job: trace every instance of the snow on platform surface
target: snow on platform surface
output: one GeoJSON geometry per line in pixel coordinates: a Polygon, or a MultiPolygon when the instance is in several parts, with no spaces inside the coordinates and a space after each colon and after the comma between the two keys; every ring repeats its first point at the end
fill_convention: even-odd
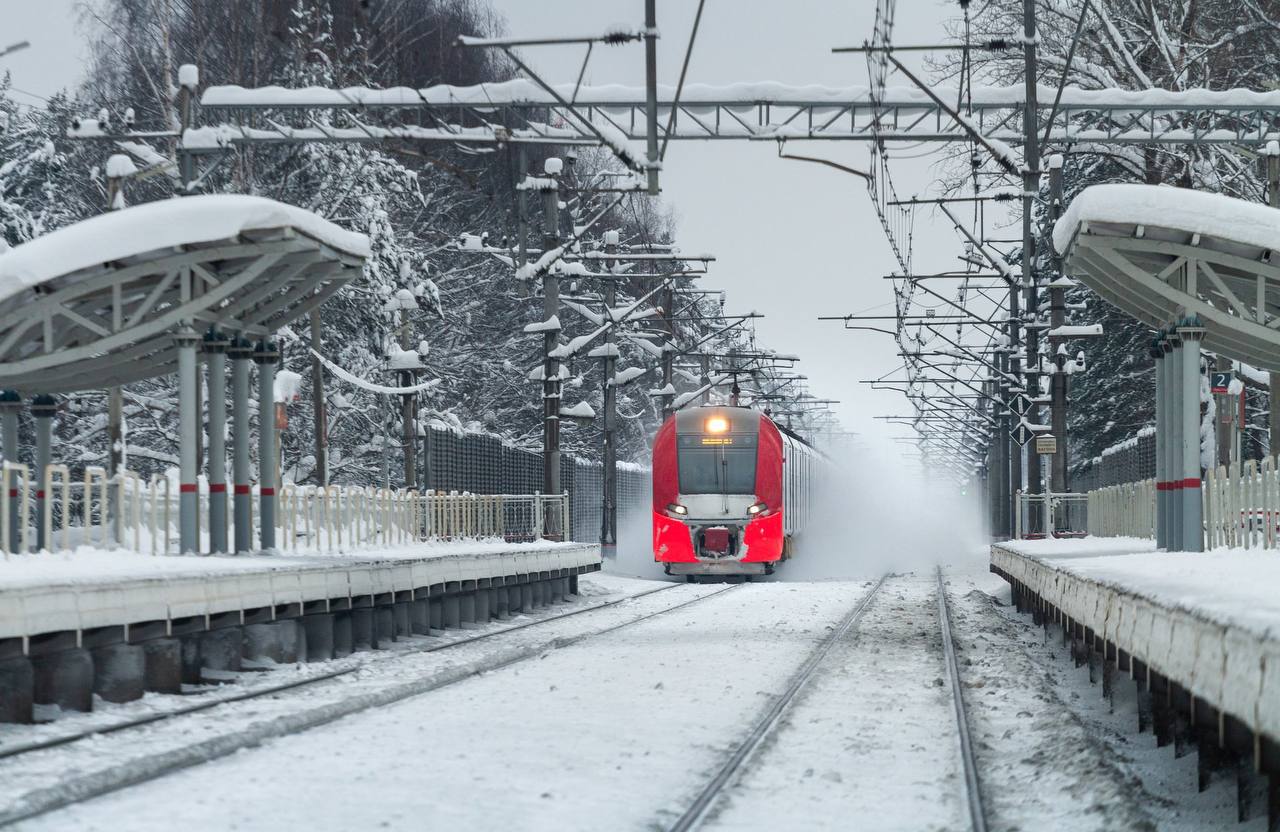
{"type": "Polygon", "coordinates": [[[1164,228],[1233,241],[1270,250],[1280,250],[1280,225],[1276,221],[1275,209],[1263,203],[1252,203],[1224,195],[1168,186],[1132,184],[1104,184],[1087,187],[1071,203],[1067,211],[1055,224],[1053,234],[1054,247],[1060,253],[1065,253],[1081,224],[1090,222],[1133,224],[1164,228]]]}
{"type": "Polygon", "coordinates": [[[269,199],[242,195],[200,195],[156,201],[102,214],[42,236],[0,254],[0,301],[60,276],[105,263],[173,249],[185,245],[233,239],[246,232],[289,228],[353,256],[366,257],[370,254],[370,242],[365,234],[348,231],[309,211],[269,199]]]}
{"type": "Polygon", "coordinates": [[[120,550],[112,551],[83,547],[72,553],[15,555],[0,561],[0,597],[7,590],[52,586],[88,586],[117,581],[211,577],[231,573],[265,573],[356,564],[371,564],[436,558],[499,555],[528,555],[582,547],[583,544],[548,541],[525,543],[490,540],[438,541],[388,546],[382,549],[340,553],[219,556],[155,556],[120,550]]]}
{"type": "Polygon", "coordinates": [[[1187,611],[1220,624],[1248,629],[1260,635],[1280,639],[1280,595],[1275,591],[1280,584],[1280,553],[1262,550],[1220,549],[1199,553],[1155,551],[1152,540],[1122,537],[1069,540],[1023,540],[1000,543],[1000,547],[1042,560],[1061,570],[1146,598],[1166,607],[1187,611]]]}

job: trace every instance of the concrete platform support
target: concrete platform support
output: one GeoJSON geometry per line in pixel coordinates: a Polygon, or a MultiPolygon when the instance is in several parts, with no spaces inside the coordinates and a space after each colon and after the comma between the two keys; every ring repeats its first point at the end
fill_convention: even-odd
{"type": "Polygon", "coordinates": [[[461,613],[460,582],[447,582],[442,602],[443,612],[442,620],[444,629],[455,629],[461,627],[461,613]]]}
{"type": "Polygon", "coordinates": [[[579,575],[575,573],[568,579],[569,583],[569,593],[574,596],[579,595],[579,575]]]}
{"type": "Polygon", "coordinates": [[[509,604],[510,600],[505,578],[493,578],[491,587],[492,611],[494,617],[499,620],[507,620],[510,616],[509,604]]]}
{"type": "Polygon", "coordinates": [[[305,658],[307,662],[326,661],[335,657],[335,616],[331,613],[312,613],[304,616],[301,620],[301,626],[304,632],[306,645],[305,658]]]}
{"type": "Polygon", "coordinates": [[[372,607],[360,607],[351,609],[350,614],[352,651],[366,651],[374,648],[374,611],[372,607]]]}
{"type": "Polygon", "coordinates": [[[268,661],[280,664],[293,664],[299,661],[300,652],[299,625],[293,618],[264,623],[244,625],[242,655],[244,659],[257,662],[268,661]]]}
{"type": "Polygon", "coordinates": [[[238,553],[249,553],[253,547],[251,512],[250,455],[249,450],[250,433],[249,418],[249,364],[252,357],[252,349],[246,340],[242,337],[233,339],[228,349],[232,367],[232,415],[233,473],[234,551],[238,553]]]}
{"type": "Polygon", "coordinates": [[[33,721],[34,687],[34,673],[31,661],[25,657],[16,657],[0,661],[0,723],[15,723],[28,724],[33,721]]]}
{"type": "Polygon", "coordinates": [[[515,615],[520,613],[522,605],[522,594],[520,585],[516,576],[511,576],[507,578],[506,592],[508,597],[507,611],[509,615],[515,615]]]}
{"type": "Polygon", "coordinates": [[[145,650],[142,646],[121,642],[96,648],[91,651],[94,670],[93,692],[107,702],[120,703],[141,699],[145,691],[146,663],[145,650]]]}
{"type": "Polygon", "coordinates": [[[394,604],[383,604],[374,608],[374,637],[373,648],[378,649],[387,649],[396,639],[396,626],[394,604]]]}
{"type": "Polygon", "coordinates": [[[226,353],[229,341],[225,335],[211,327],[204,336],[203,350],[207,357],[208,467],[209,496],[208,500],[210,551],[215,554],[228,552],[227,527],[226,434],[226,353]]]}
{"type": "Polygon", "coordinates": [[[393,609],[394,620],[395,626],[394,635],[397,640],[411,636],[413,634],[412,625],[412,602],[408,601],[399,601],[394,604],[393,609]]]}
{"type": "Polygon", "coordinates": [[[196,332],[187,325],[174,335],[178,353],[179,425],[179,552],[183,554],[195,554],[200,548],[198,529],[198,485],[197,434],[200,429],[200,415],[197,403],[197,386],[198,382],[196,349],[201,340],[196,332]]]}
{"type": "Polygon", "coordinates": [[[180,693],[183,679],[182,640],[175,638],[159,638],[146,641],[140,645],[144,654],[144,687],[146,691],[174,694],[180,693]]]}
{"type": "Polygon", "coordinates": [[[181,672],[181,681],[185,684],[200,684],[203,680],[201,671],[202,665],[200,650],[200,634],[182,637],[180,650],[181,672]]]}
{"type": "Polygon", "coordinates": [[[475,595],[476,599],[476,623],[482,625],[488,623],[491,617],[491,583],[490,579],[478,579],[475,595]]]}
{"type": "Polygon", "coordinates": [[[409,623],[411,635],[430,635],[430,617],[429,602],[427,598],[418,598],[409,603],[409,623]]]}
{"type": "Polygon", "coordinates": [[[243,634],[241,627],[224,627],[199,634],[199,647],[200,667],[204,670],[210,670],[218,673],[237,672],[242,670],[243,634]]]}
{"type": "Polygon", "coordinates": [[[522,612],[528,613],[535,608],[535,590],[536,576],[530,575],[519,587],[521,597],[519,608],[522,612]]]}
{"type": "Polygon", "coordinates": [[[338,611],[333,613],[333,658],[340,658],[350,655],[354,650],[354,637],[351,611],[338,611]]]}
{"type": "Polygon", "coordinates": [[[32,657],[33,679],[33,700],[36,705],[56,705],[65,710],[88,712],[92,710],[92,699],[94,680],[94,665],[89,651],[82,648],[72,648],[32,657]]]}
{"type": "Polygon", "coordinates": [[[434,631],[441,631],[445,628],[444,617],[444,598],[443,594],[435,594],[433,589],[433,593],[428,600],[428,613],[430,628],[434,631]]]}

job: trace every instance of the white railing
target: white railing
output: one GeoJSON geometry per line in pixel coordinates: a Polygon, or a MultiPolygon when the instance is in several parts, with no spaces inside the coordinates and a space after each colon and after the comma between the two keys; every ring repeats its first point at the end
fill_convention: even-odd
{"type": "MultiPolygon", "coordinates": [[[[410,545],[418,542],[485,539],[521,542],[565,538],[570,525],[569,494],[484,495],[378,488],[286,484],[277,491],[277,547],[287,553],[336,553],[410,545]]],[[[15,518],[11,499],[0,499],[0,553],[34,552],[38,537],[31,524],[38,524],[48,552],[70,551],[82,545],[103,549],[123,549],[155,555],[176,553],[179,514],[177,494],[167,478],[153,474],[148,483],[129,470],[109,479],[101,468],[86,468],[82,482],[73,482],[66,465],[48,465],[39,482],[46,496],[40,516],[34,518],[36,485],[26,465],[0,462],[0,494],[18,496],[15,518]],[[11,541],[9,529],[17,525],[16,541],[11,541]]],[[[203,485],[199,494],[201,551],[208,552],[207,495],[203,485]]],[[[258,540],[257,494],[255,489],[250,518],[254,540],[258,540]]],[[[232,501],[228,500],[228,540],[234,540],[232,501]]]]}
{"type": "Polygon", "coordinates": [[[1121,536],[1154,539],[1156,491],[1156,483],[1154,479],[1140,481],[1110,486],[1090,491],[1087,496],[1087,529],[1089,534],[1095,536],[1121,536]]]}
{"type": "Polygon", "coordinates": [[[1280,518],[1280,483],[1275,457],[1264,457],[1262,461],[1249,460],[1242,465],[1238,462],[1207,471],[1204,483],[1205,548],[1227,547],[1276,549],[1280,518]]]}

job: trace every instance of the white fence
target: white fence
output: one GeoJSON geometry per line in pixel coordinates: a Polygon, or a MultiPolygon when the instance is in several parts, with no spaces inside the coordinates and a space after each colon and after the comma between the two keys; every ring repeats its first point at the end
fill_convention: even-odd
{"type": "MultiPolygon", "coordinates": [[[[289,486],[280,487],[277,496],[277,546],[281,552],[298,553],[343,552],[411,544],[420,541],[494,539],[512,542],[564,538],[564,530],[571,528],[569,495],[484,495],[338,486],[289,486]]],[[[103,468],[87,468],[79,481],[72,481],[67,466],[50,465],[37,485],[26,465],[0,462],[0,551],[6,555],[37,550],[37,528],[43,532],[46,552],[70,551],[82,545],[104,549],[122,548],[155,555],[176,553],[178,538],[178,494],[167,479],[154,474],[148,482],[128,470],[109,480],[103,468]],[[14,541],[10,534],[15,510],[19,521],[14,541]],[[37,508],[36,491],[45,493],[42,511],[37,508]]],[[[201,551],[209,551],[208,516],[209,493],[203,484],[198,494],[201,551]]],[[[258,539],[257,490],[250,501],[251,539],[258,539]]],[[[227,541],[233,540],[233,497],[227,494],[227,541]]]]}
{"type": "Polygon", "coordinates": [[[1156,484],[1154,478],[1135,482],[1109,486],[1088,492],[1087,524],[1088,534],[1095,536],[1121,536],[1154,539],[1156,484]]]}

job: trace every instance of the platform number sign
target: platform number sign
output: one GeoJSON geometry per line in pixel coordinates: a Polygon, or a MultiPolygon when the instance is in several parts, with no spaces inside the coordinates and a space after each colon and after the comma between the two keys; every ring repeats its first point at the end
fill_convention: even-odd
{"type": "Polygon", "coordinates": [[[1025,446],[1035,438],[1035,433],[1024,423],[1020,423],[1011,433],[1012,438],[1022,446],[1025,446]]]}
{"type": "Polygon", "coordinates": [[[1228,372],[1211,372],[1211,394],[1228,394],[1232,378],[1232,373],[1228,372]]]}
{"type": "Polygon", "coordinates": [[[1025,416],[1030,409],[1032,404],[1029,398],[1023,394],[1018,394],[1009,400],[1009,406],[1012,411],[1019,416],[1025,416]]]}

